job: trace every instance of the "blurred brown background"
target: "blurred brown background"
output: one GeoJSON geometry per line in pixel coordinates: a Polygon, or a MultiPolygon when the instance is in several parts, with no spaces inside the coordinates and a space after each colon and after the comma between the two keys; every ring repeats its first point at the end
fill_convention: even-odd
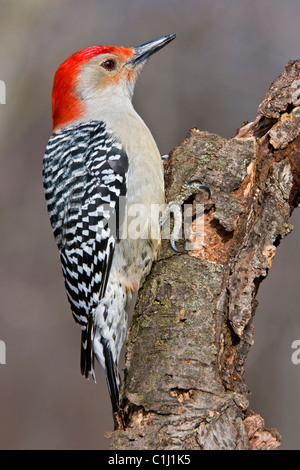
{"type": "MultiPolygon", "coordinates": [[[[97,385],[82,378],[79,371],[80,333],[72,318],[66,298],[57,251],[51,231],[43,195],[41,172],[42,157],[51,129],[51,89],[54,72],[61,62],[75,51],[95,44],[138,45],[166,34],[177,32],[179,38],[150,60],[139,78],[134,99],[135,106],[152,131],[162,154],[167,153],[182,140],[192,126],[231,138],[244,120],[254,120],[259,104],[272,81],[280,74],[288,60],[300,58],[300,0],[119,0],[0,0],[0,79],[6,83],[6,104],[0,104],[0,201],[1,221],[0,266],[0,339],[6,342],[7,364],[0,367],[0,449],[105,449],[110,445],[103,432],[112,429],[111,408],[102,371],[98,368],[97,385]]],[[[251,407],[264,416],[267,427],[277,427],[283,437],[282,449],[300,449],[300,367],[291,363],[291,342],[300,338],[299,251],[300,211],[295,211],[292,221],[296,229],[277,250],[273,269],[260,288],[258,309],[255,320],[256,340],[249,357],[246,382],[252,392],[251,407]]]]}

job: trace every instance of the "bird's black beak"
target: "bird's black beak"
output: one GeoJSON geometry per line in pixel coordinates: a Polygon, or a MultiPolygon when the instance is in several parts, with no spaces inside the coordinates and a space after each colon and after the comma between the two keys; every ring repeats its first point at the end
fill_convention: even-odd
{"type": "Polygon", "coordinates": [[[176,34],[171,34],[141,45],[134,48],[134,53],[131,59],[127,63],[134,67],[136,66],[145,60],[150,56],[158,51],[174,39],[176,38],[176,34]]]}

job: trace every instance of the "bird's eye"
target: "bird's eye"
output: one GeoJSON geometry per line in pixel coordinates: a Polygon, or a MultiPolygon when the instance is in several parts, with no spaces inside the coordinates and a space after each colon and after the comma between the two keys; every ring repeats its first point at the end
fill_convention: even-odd
{"type": "Polygon", "coordinates": [[[109,59],[107,60],[101,64],[106,70],[111,70],[115,69],[116,65],[116,64],[115,60],[111,59],[109,59]]]}

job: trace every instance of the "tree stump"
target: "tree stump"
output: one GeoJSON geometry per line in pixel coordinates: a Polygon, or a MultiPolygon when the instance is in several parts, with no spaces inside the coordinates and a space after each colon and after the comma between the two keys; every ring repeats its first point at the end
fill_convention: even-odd
{"type": "Polygon", "coordinates": [[[204,245],[186,253],[178,254],[171,249],[168,240],[163,240],[160,256],[139,292],[137,303],[128,336],[125,377],[121,394],[125,429],[116,429],[111,435],[112,449],[185,450],[229,449],[233,450],[254,449],[276,449],[280,444],[280,436],[276,430],[266,430],[262,417],[249,410],[247,387],[243,377],[247,355],[253,342],[253,330],[252,321],[257,305],[256,295],[261,281],[268,275],[278,244],[291,230],[290,217],[300,198],[300,60],[289,62],[282,74],[272,84],[258,110],[258,115],[254,122],[243,124],[235,137],[228,139],[193,128],[186,139],[171,152],[165,166],[166,194],[168,202],[173,200],[188,180],[199,179],[211,189],[211,198],[206,201],[203,194],[196,195],[195,200],[204,201],[204,245]]]}

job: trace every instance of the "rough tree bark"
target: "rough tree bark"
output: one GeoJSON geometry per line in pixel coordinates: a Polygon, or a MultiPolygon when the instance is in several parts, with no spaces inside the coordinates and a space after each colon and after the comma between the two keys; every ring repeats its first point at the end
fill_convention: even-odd
{"type": "Polygon", "coordinates": [[[228,139],[193,128],[186,139],[170,153],[165,170],[167,200],[173,200],[187,181],[197,177],[211,188],[211,199],[205,203],[205,245],[191,252],[179,254],[172,251],[167,240],[163,242],[160,256],[140,291],[128,338],[126,367],[122,399],[124,409],[125,429],[115,430],[111,436],[113,449],[276,449],[280,443],[278,431],[265,429],[263,418],[248,409],[247,388],[243,378],[246,358],[253,341],[252,321],[257,305],[256,296],[259,285],[271,268],[276,249],[282,238],[291,231],[290,218],[292,211],[299,204],[300,183],[300,61],[291,61],[277,80],[273,82],[258,110],[258,115],[253,123],[244,123],[233,139],[228,139]]]}

